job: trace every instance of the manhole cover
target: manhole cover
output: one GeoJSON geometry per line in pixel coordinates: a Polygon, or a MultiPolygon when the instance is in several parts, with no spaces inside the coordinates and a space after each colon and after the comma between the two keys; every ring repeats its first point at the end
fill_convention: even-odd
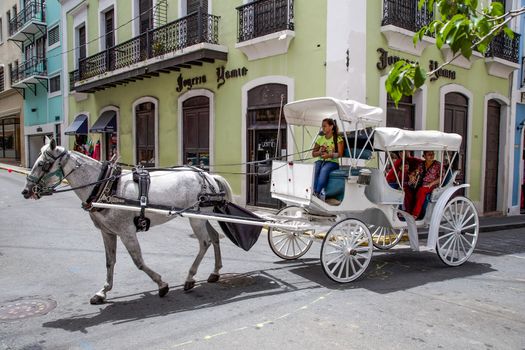
{"type": "Polygon", "coordinates": [[[218,283],[223,286],[226,287],[246,287],[255,284],[255,281],[253,277],[245,275],[229,274],[222,274],[218,283]]]}
{"type": "Polygon", "coordinates": [[[23,319],[46,314],[55,308],[57,304],[55,301],[51,300],[33,299],[35,300],[21,300],[10,302],[0,305],[0,321],[10,321],[23,319]]]}

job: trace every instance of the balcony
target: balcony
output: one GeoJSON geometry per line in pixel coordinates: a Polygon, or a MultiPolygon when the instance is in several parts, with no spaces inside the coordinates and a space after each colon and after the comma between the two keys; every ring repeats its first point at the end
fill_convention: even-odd
{"type": "Polygon", "coordinates": [[[189,68],[193,65],[200,66],[204,63],[212,63],[216,60],[227,60],[227,47],[218,45],[218,38],[219,16],[195,12],[187,16],[157,28],[151,30],[120,44],[91,56],[79,60],[77,70],[70,73],[71,90],[90,93],[133,81],[173,71],[178,71],[182,68],[189,68]]]}
{"type": "Polygon", "coordinates": [[[248,60],[252,60],[287,53],[291,40],[295,37],[294,24],[293,0],[257,0],[238,7],[236,8],[238,12],[238,42],[235,47],[239,49],[247,56],[248,60]]]}
{"type": "Polygon", "coordinates": [[[435,42],[433,38],[426,36],[414,47],[413,42],[413,37],[415,33],[424,26],[429,24],[433,19],[433,14],[427,8],[425,4],[421,10],[418,9],[418,0],[383,0],[383,14],[381,31],[387,40],[389,47],[416,55],[420,56],[425,47],[435,42]]]}
{"type": "Polygon", "coordinates": [[[34,1],[28,2],[24,8],[17,14],[18,15],[9,21],[9,40],[17,42],[23,42],[27,40],[34,42],[35,37],[38,33],[43,35],[46,33],[45,12],[45,1],[41,0],[42,1],[34,1]]]}
{"type": "Polygon", "coordinates": [[[489,74],[503,78],[509,78],[509,75],[515,70],[520,68],[519,61],[519,52],[520,34],[514,32],[514,38],[509,38],[503,31],[494,38],[494,39],[490,44],[488,49],[485,54],[485,61],[487,68],[489,74]]]}
{"type": "Polygon", "coordinates": [[[47,59],[35,57],[19,65],[12,68],[11,73],[11,86],[18,90],[27,88],[31,90],[36,97],[37,92],[36,88],[37,84],[41,85],[47,90],[48,85],[47,72],[47,59]]]}

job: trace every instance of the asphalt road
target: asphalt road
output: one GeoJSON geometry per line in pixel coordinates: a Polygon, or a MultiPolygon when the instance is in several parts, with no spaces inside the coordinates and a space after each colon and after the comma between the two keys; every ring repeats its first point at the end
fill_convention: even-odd
{"type": "Polygon", "coordinates": [[[193,291],[185,294],[181,288],[197,250],[197,243],[186,220],[178,219],[139,235],[146,264],[162,275],[171,287],[168,295],[162,299],[157,296],[156,285],[141,271],[137,270],[121,244],[118,247],[114,286],[105,305],[89,305],[89,298],[102,287],[105,277],[105,261],[102,239],[73,193],[66,193],[38,200],[24,200],[20,194],[25,178],[21,175],[0,170],[0,349],[83,349],[428,349],[525,349],[525,232],[518,230],[481,233],[476,250],[469,262],[458,268],[445,267],[434,254],[412,252],[402,246],[386,253],[377,252],[364,276],[354,282],[343,285],[332,282],[324,275],[318,259],[320,245],[315,245],[300,261],[284,262],[271,253],[264,232],[250,252],[245,252],[226,239],[221,240],[223,263],[221,282],[214,284],[204,282],[213,268],[213,253],[210,249],[197,275],[199,282],[193,291]]]}

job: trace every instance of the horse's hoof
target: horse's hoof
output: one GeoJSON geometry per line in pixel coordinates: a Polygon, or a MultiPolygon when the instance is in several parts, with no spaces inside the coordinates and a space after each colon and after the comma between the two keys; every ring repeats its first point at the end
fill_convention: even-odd
{"type": "Polygon", "coordinates": [[[207,280],[208,283],[215,283],[219,281],[220,275],[218,274],[213,273],[211,274],[210,275],[207,280]]]}
{"type": "Polygon", "coordinates": [[[161,298],[165,296],[169,291],[169,287],[168,284],[164,284],[160,289],[159,287],[159,294],[158,294],[161,298]]]}
{"type": "Polygon", "coordinates": [[[195,284],[195,281],[186,281],[184,287],[184,291],[188,291],[194,288],[195,284]]]}
{"type": "Polygon", "coordinates": [[[94,305],[103,304],[105,302],[105,298],[102,297],[98,295],[94,295],[90,300],[90,304],[94,305]]]}

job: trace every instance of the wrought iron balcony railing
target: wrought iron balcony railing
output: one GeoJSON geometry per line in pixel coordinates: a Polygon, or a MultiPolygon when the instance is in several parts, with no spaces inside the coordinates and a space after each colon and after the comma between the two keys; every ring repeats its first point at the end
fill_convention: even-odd
{"type": "Polygon", "coordinates": [[[419,0],[383,0],[383,13],[382,26],[389,25],[393,25],[414,32],[416,32],[424,26],[429,24],[433,19],[433,14],[427,8],[426,4],[419,11],[418,4],[419,0]]]}
{"type": "Polygon", "coordinates": [[[12,18],[9,23],[9,35],[12,36],[24,27],[28,22],[32,21],[36,21],[45,23],[45,0],[36,0],[27,3],[25,7],[18,13],[16,17],[12,18]]]}
{"type": "Polygon", "coordinates": [[[21,81],[31,77],[37,76],[41,77],[43,76],[47,76],[47,58],[42,58],[36,57],[24,62],[18,66],[13,67],[11,71],[11,84],[14,85],[21,81]]]}
{"type": "Polygon", "coordinates": [[[485,54],[486,57],[492,57],[499,58],[515,63],[519,63],[519,52],[520,34],[514,32],[514,38],[510,38],[503,32],[499,33],[490,44],[485,54]]]}
{"type": "Polygon", "coordinates": [[[283,30],[294,30],[294,25],[293,0],[257,0],[238,7],[236,8],[238,12],[238,42],[241,42],[265,35],[283,30]]]}
{"type": "Polygon", "coordinates": [[[142,61],[179,50],[200,43],[218,44],[218,25],[220,17],[209,14],[202,13],[199,11],[157,28],[148,31],[127,41],[88,57],[79,60],[78,72],[75,71],[70,73],[73,83],[79,81],[94,77],[104,73],[127,67],[142,61]]]}

